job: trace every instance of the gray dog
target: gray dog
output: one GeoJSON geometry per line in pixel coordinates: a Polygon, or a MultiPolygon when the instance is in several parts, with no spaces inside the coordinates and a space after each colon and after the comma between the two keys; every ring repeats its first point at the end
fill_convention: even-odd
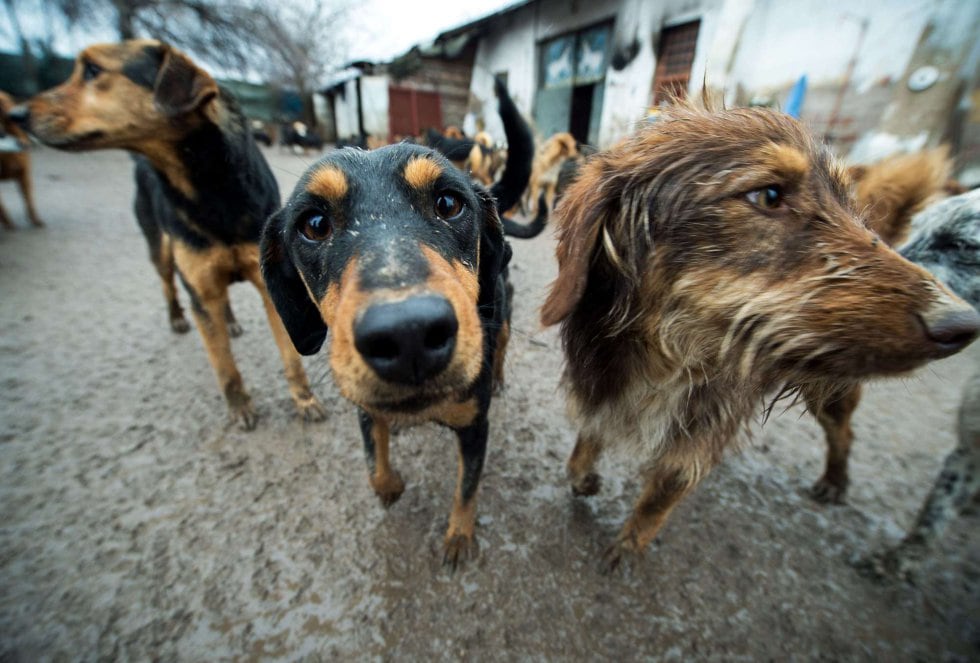
{"type": "MultiPolygon", "coordinates": [[[[941,536],[949,522],[980,497],[980,366],[966,384],[959,411],[957,447],[947,456],[942,469],[913,527],[898,545],[873,555],[862,563],[862,567],[878,577],[896,577],[908,580],[934,540],[941,536]]],[[[980,189],[942,201],[928,208],[913,220],[913,234],[900,251],[903,256],[922,265],[974,307],[980,309],[980,189]]]]}

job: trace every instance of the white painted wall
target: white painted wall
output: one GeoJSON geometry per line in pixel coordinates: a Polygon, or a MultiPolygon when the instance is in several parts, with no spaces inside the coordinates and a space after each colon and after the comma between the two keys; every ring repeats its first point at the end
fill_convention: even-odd
{"type": "Polygon", "coordinates": [[[852,82],[858,90],[867,89],[883,79],[899,79],[935,6],[935,0],[864,0],[845,3],[826,0],[757,0],[742,34],[727,86],[731,90],[740,83],[745,89],[757,92],[783,88],[793,84],[801,75],[807,74],[810,86],[816,86],[841,83],[858,44],[862,19],[868,19],[868,29],[860,48],[852,82]]]}
{"type": "Polygon", "coordinates": [[[357,109],[357,80],[353,79],[344,83],[344,95],[334,94],[334,103],[335,119],[338,138],[348,138],[359,133],[357,109]]]}
{"type": "Polygon", "coordinates": [[[389,80],[388,76],[361,76],[361,95],[364,129],[367,134],[387,140],[389,132],[389,98],[388,94],[389,80]]]}
{"type": "MultiPolygon", "coordinates": [[[[538,44],[547,39],[614,18],[620,3],[616,1],[542,0],[519,9],[501,20],[478,44],[470,90],[479,107],[475,114],[482,114],[487,129],[496,141],[503,141],[505,137],[497,112],[496,98],[493,94],[493,73],[508,71],[508,89],[518,108],[530,121],[538,82],[538,44]]],[[[475,125],[474,118],[468,117],[463,130],[470,130],[475,125]]]]}
{"type": "MultiPolygon", "coordinates": [[[[631,131],[650,105],[655,64],[653,41],[660,28],[700,19],[701,23],[689,91],[698,95],[704,81],[710,89],[726,91],[726,100],[732,104],[739,86],[750,95],[765,95],[788,88],[802,75],[807,73],[810,88],[840,85],[845,76],[849,60],[854,56],[864,18],[869,26],[859,50],[851,84],[860,93],[884,82],[899,80],[930,17],[942,6],[968,17],[976,13],[980,0],[709,0],[617,0],[589,2],[581,0],[541,0],[517,10],[498,21],[478,45],[471,91],[477,101],[475,114],[482,113],[488,129],[497,140],[504,138],[492,92],[492,72],[509,71],[509,90],[523,113],[530,118],[538,83],[538,45],[544,40],[615,17],[613,43],[623,43],[626,34],[634,31],[640,43],[640,53],[621,71],[607,70],[599,137],[600,147],[607,147],[631,131]]],[[[473,132],[475,115],[468,116],[465,129],[473,132]]]]}

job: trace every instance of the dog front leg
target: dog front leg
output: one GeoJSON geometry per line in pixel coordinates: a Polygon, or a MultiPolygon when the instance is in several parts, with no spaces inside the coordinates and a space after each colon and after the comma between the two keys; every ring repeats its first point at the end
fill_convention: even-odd
{"type": "Polygon", "coordinates": [[[25,167],[23,171],[17,179],[18,184],[23,198],[28,217],[32,224],[38,227],[45,227],[44,223],[40,218],[36,211],[33,196],[33,192],[32,183],[30,179],[30,171],[28,158],[25,153],[25,167]]]}
{"type": "Polygon", "coordinates": [[[257,267],[258,263],[256,259],[253,267],[245,275],[260,293],[266,312],[268,322],[281,357],[289,389],[296,408],[302,418],[306,421],[323,421],[326,417],[326,411],[311,390],[300,356],[289,337],[269,294],[264,281],[257,267]]]}
{"type": "Polygon", "coordinates": [[[676,456],[671,459],[661,459],[647,475],[643,491],[632,512],[616,540],[605,552],[603,558],[603,568],[609,572],[615,571],[625,561],[641,556],[660,530],[675,506],[696,486],[705,470],[698,470],[697,458],[676,456]]]}
{"type": "Polygon", "coordinates": [[[847,470],[849,454],[853,439],[851,424],[851,418],[860,400],[861,391],[859,383],[838,390],[829,396],[823,398],[812,392],[804,391],[808,409],[814,414],[824,431],[828,449],[824,475],[812,486],[811,495],[816,501],[827,503],[843,503],[849,480],[847,470]]]}
{"type": "Polygon", "coordinates": [[[405,485],[399,474],[390,466],[389,455],[389,448],[390,428],[388,422],[378,417],[374,417],[360,408],[358,412],[369,476],[369,482],[384,507],[388,507],[395,503],[400,497],[404,491],[405,485]]]}
{"type": "Polygon", "coordinates": [[[476,506],[476,494],[482,472],[486,453],[488,432],[488,423],[485,415],[480,415],[476,422],[463,428],[456,429],[458,440],[458,475],[452,510],[445,538],[443,562],[454,570],[465,560],[475,558],[478,552],[475,536],[476,506]]]}
{"type": "Polygon", "coordinates": [[[234,360],[225,314],[228,304],[227,276],[209,265],[207,258],[175,244],[175,264],[191,300],[193,316],[202,338],[208,357],[227,402],[232,416],[245,430],[252,430],[257,422],[257,417],[234,360]]]}

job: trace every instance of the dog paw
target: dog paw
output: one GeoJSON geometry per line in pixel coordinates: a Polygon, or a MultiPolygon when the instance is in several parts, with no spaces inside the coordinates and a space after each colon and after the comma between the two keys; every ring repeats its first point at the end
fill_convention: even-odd
{"type": "Polygon", "coordinates": [[[173,332],[179,334],[184,334],[190,331],[190,326],[186,319],[181,317],[179,318],[170,318],[170,326],[173,332]]]}
{"type": "Polygon", "coordinates": [[[241,325],[237,322],[230,322],[228,325],[228,329],[229,335],[233,338],[237,338],[243,335],[244,331],[241,325]]]}
{"type": "Polygon", "coordinates": [[[632,571],[644,558],[644,550],[638,548],[636,542],[628,539],[619,539],[607,548],[600,559],[599,572],[604,575],[611,575],[618,574],[626,576],[631,575],[632,571]]]}
{"type": "Polygon", "coordinates": [[[471,534],[456,534],[447,536],[444,547],[443,565],[450,568],[453,573],[464,562],[477,559],[479,552],[479,546],[475,537],[471,534]]]}
{"type": "Polygon", "coordinates": [[[851,561],[851,565],[862,575],[878,582],[899,581],[914,584],[914,573],[921,560],[921,551],[899,545],[898,547],[877,552],[867,556],[851,561]]]}
{"type": "Polygon", "coordinates": [[[404,481],[396,471],[392,471],[387,475],[380,478],[371,475],[370,482],[375,493],[385,508],[389,507],[399,500],[404,491],[405,487],[404,481]]]}
{"type": "Polygon", "coordinates": [[[306,422],[319,422],[324,421],[327,417],[326,410],[316,397],[311,394],[310,395],[296,401],[296,407],[301,418],[306,422]]]}
{"type": "Polygon", "coordinates": [[[825,478],[822,478],[810,488],[809,494],[811,498],[819,503],[828,504],[843,504],[845,501],[845,496],[847,487],[846,483],[842,484],[835,483],[830,481],[825,478]]]}
{"type": "Polygon", "coordinates": [[[588,497],[596,495],[601,490],[601,477],[597,473],[591,472],[580,478],[572,480],[571,487],[573,495],[577,497],[588,497]]]}
{"type": "Polygon", "coordinates": [[[247,431],[251,431],[256,427],[258,420],[258,416],[251,404],[250,400],[244,400],[246,401],[230,406],[230,413],[233,420],[238,423],[241,429],[247,431]]]}

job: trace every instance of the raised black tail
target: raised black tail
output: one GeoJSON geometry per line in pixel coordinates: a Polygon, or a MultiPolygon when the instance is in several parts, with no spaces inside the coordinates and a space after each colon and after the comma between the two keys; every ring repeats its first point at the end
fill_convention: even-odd
{"type": "Polygon", "coordinates": [[[494,80],[495,93],[499,100],[499,112],[508,142],[508,154],[502,177],[491,188],[491,192],[497,202],[498,209],[502,212],[510,209],[518,202],[526,187],[530,177],[534,147],[533,138],[530,128],[517,109],[506,88],[498,77],[494,80]]]}
{"type": "Polygon", "coordinates": [[[541,233],[545,228],[549,212],[547,208],[545,195],[542,193],[539,199],[536,217],[533,221],[527,224],[521,224],[511,219],[501,215],[504,233],[509,236],[524,239],[529,239],[535,237],[541,233]]]}

